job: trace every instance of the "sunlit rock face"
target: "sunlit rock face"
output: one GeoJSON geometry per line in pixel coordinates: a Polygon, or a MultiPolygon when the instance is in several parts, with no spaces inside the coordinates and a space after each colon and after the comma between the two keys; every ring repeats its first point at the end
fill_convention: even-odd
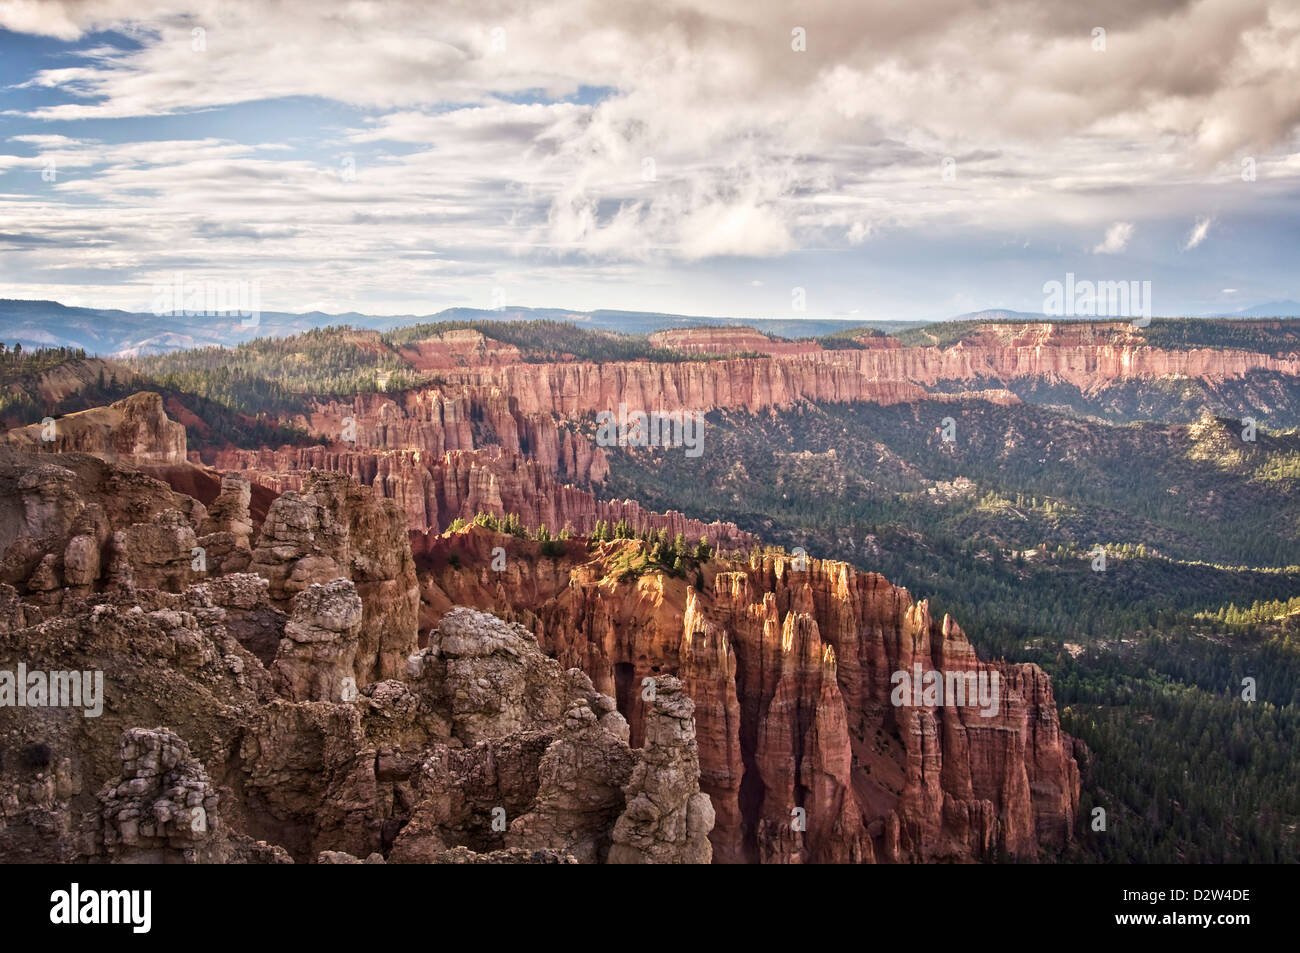
{"type": "MultiPolygon", "coordinates": [[[[494,426],[514,421],[518,445],[478,447],[455,406],[416,392],[399,399],[430,417],[424,430],[376,394],[320,412],[319,427],[361,410],[370,448],[240,451],[238,474],[218,474],[184,463],[160,422],[154,441],[91,440],[102,457],[0,447],[0,627],[12,658],[44,659],[50,669],[103,669],[110,701],[101,718],[19,716],[9,743],[32,754],[6,784],[0,856],[15,859],[221,858],[266,861],[365,858],[429,862],[825,862],[977,861],[1002,851],[1029,860],[1068,843],[1080,792],[1074,742],[1060,731],[1048,678],[1034,666],[981,663],[958,626],[879,577],[839,563],[774,556],[706,560],[690,578],[626,571],[626,542],[565,541],[543,555],[536,543],[474,527],[451,535],[423,532],[479,510],[527,513],[527,521],[585,531],[598,519],[742,546],[751,538],[732,527],[595,500],[591,492],[558,482],[567,474],[599,474],[604,455],[550,420],[557,407],[598,406],[683,374],[685,405],[730,386],[679,365],[537,377],[536,365],[498,364],[483,375],[516,371],[539,389],[535,412],[513,401],[494,426]],[[1002,692],[992,713],[942,703],[899,708],[890,701],[891,673],[917,666],[999,675],[1002,692]],[[123,732],[163,732],[154,748],[176,752],[177,777],[147,776],[119,751],[123,732]],[[186,836],[172,804],[215,798],[208,836],[186,836]],[[107,798],[93,828],[81,828],[76,807],[103,790],[107,798]],[[571,401],[585,373],[617,382],[606,392],[571,401]],[[136,806],[160,820],[144,833],[119,824],[136,806]],[[438,457],[388,444],[442,439],[438,457]],[[120,461],[128,442],[133,460],[145,455],[162,481],[120,461]],[[489,567],[498,548],[508,557],[501,573],[489,567]],[[254,507],[269,480],[277,497],[254,507]]],[[[809,359],[810,377],[755,398],[765,402],[860,378],[861,351],[809,359]]],[[[122,418],[152,419],[146,399],[122,418]]]]}
{"type": "Polygon", "coordinates": [[[928,607],[877,574],[860,572],[844,563],[770,555],[741,560],[711,559],[701,567],[702,584],[656,572],[625,579],[626,551],[637,543],[576,544],[555,558],[543,557],[532,544],[475,527],[440,539],[420,560],[422,611],[430,625],[452,604],[476,605],[516,618],[531,628],[548,654],[587,673],[598,690],[614,698],[629,724],[633,747],[645,744],[652,705],[641,693],[646,680],[673,673],[694,703],[701,790],[709,796],[715,817],[710,837],[717,862],[908,862],[981,860],[1003,852],[1028,860],[1069,844],[1081,788],[1075,742],[1061,731],[1048,677],[1036,666],[981,662],[955,620],[931,620],[928,607]],[[986,709],[947,702],[899,708],[891,697],[893,673],[917,667],[998,677],[997,702],[986,709]],[[495,545],[510,549],[504,572],[491,571],[489,554],[495,545]]]}
{"type": "Polygon", "coordinates": [[[136,466],[161,466],[183,464],[187,461],[185,427],[166,416],[161,395],[149,392],[141,392],[110,405],[63,416],[49,423],[37,423],[8,431],[2,439],[13,446],[31,452],[64,453],[78,452],[92,454],[108,462],[136,466]]]}
{"type": "Polygon", "coordinates": [[[632,749],[627,721],[583,672],[548,658],[529,629],[469,608],[450,609],[416,647],[418,591],[405,523],[396,507],[339,473],[311,473],[302,489],[276,498],[261,525],[248,527],[248,483],[224,480],[211,509],[135,470],[82,454],[27,454],[0,447],[0,567],[0,670],[94,675],[95,697],[51,706],[45,688],[24,707],[6,706],[0,793],[0,859],[9,862],[173,863],[406,862],[461,863],[606,863],[631,796],[639,806],[621,827],[622,862],[709,862],[712,809],[699,787],[691,702],[666,679],[662,703],[667,727],[639,750],[632,749]],[[220,534],[247,540],[248,572],[223,572],[223,559],[201,567],[188,559],[190,544],[220,534]]]}

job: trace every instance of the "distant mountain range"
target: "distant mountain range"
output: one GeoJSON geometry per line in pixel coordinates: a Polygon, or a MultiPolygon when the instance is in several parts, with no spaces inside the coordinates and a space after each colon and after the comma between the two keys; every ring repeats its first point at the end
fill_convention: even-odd
{"type": "MultiPolygon", "coordinates": [[[[1300,302],[1288,299],[1268,302],[1231,312],[1208,312],[1194,317],[1213,318],[1249,318],[1300,317],[1300,302]]],[[[945,320],[986,322],[1001,321],[1009,321],[1066,320],[1040,313],[1024,312],[1005,309],[987,309],[970,312],[945,320]]],[[[1090,320],[1086,318],[1070,318],[1067,320],[1090,320]]]]}
{"type": "Polygon", "coordinates": [[[604,310],[585,312],[560,309],[518,307],[495,310],[451,308],[432,314],[370,315],[353,312],[330,314],[317,311],[305,313],[262,312],[255,324],[239,317],[166,315],[68,306],[52,301],[0,299],[0,340],[10,346],[18,342],[25,348],[48,346],[78,347],[93,355],[128,357],[210,346],[229,347],[256,337],[286,337],[320,327],[343,325],[378,331],[428,322],[545,320],[568,321],[596,329],[640,335],[671,328],[742,325],[782,337],[812,337],[867,325],[887,332],[916,326],[922,322],[871,322],[829,319],[752,319],[687,316],[657,313],[604,310]]]}
{"type": "MultiPolygon", "coordinates": [[[[791,338],[819,337],[854,327],[870,327],[889,333],[925,325],[924,321],[865,321],[846,319],[724,318],[613,310],[577,311],[563,309],[518,307],[495,310],[451,308],[433,314],[371,315],[354,312],[328,314],[317,311],[304,313],[262,312],[255,323],[236,316],[224,317],[169,315],[67,306],[54,301],[0,299],[0,341],[10,346],[18,342],[25,348],[56,346],[78,347],[93,355],[127,357],[212,346],[230,347],[255,337],[285,337],[321,327],[343,325],[378,331],[427,322],[545,320],[568,321],[595,329],[642,335],[666,329],[706,326],[748,326],[765,333],[791,338]]],[[[1300,317],[1300,303],[1290,300],[1265,303],[1228,314],[1201,315],[1205,317],[1300,317]]],[[[1001,321],[1052,320],[1045,315],[998,308],[957,315],[953,321],[1001,321]]]]}
{"type": "Polygon", "coordinates": [[[1273,301],[1232,312],[1219,312],[1202,315],[1202,317],[1220,317],[1231,318],[1235,317],[1250,318],[1291,317],[1300,317],[1300,302],[1290,299],[1285,300],[1273,301]]]}
{"type": "Polygon", "coordinates": [[[964,313],[948,319],[940,319],[945,321],[960,322],[983,322],[1055,320],[1049,316],[1039,313],[1023,312],[1006,309],[986,309],[982,310],[964,313]]]}

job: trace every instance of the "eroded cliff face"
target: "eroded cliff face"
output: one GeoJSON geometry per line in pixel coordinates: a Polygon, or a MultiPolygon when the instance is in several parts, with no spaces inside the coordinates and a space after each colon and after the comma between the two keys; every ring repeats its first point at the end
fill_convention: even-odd
{"type": "Polygon", "coordinates": [[[418,592],[404,515],[392,501],[380,499],[343,474],[315,471],[308,474],[301,491],[286,491],[271,505],[251,554],[249,570],[270,580],[270,598],[278,606],[298,597],[312,585],[342,578],[354,583],[364,612],[358,619],[358,648],[355,663],[358,684],[393,677],[401,671],[410,652],[414,650],[417,620],[418,592]]]}
{"type": "Polygon", "coordinates": [[[1140,345],[1101,342],[1005,344],[978,340],[970,343],[962,341],[948,348],[879,348],[842,352],[859,373],[873,378],[909,380],[930,387],[942,381],[989,382],[985,387],[1030,377],[1065,382],[1090,392],[1127,380],[1183,377],[1215,381],[1242,377],[1256,369],[1293,376],[1300,375],[1300,359],[1293,356],[1279,357],[1253,352],[1222,349],[1169,350],[1140,345]]]}
{"type": "Polygon", "coordinates": [[[508,394],[518,412],[569,417],[617,408],[620,403],[643,410],[709,410],[719,408],[751,411],[788,406],[798,401],[892,403],[943,398],[928,391],[941,382],[965,382],[968,393],[982,390],[986,398],[1012,402],[1003,385],[1028,377],[1069,383],[1089,391],[1138,378],[1187,377],[1216,381],[1242,377],[1254,371],[1300,376],[1300,356],[1218,348],[1175,350],[1153,347],[1127,322],[1045,324],[995,325],[974,329],[952,346],[904,347],[895,338],[863,336],[860,349],[826,350],[811,341],[782,345],[746,329],[704,329],[662,332],[659,342],[689,353],[714,354],[756,349],[769,356],[674,363],[629,362],[619,363],[498,364],[452,369],[441,375],[447,386],[468,388],[473,393],[508,394]]]}
{"type": "Polygon", "coordinates": [[[717,818],[711,840],[719,862],[907,862],[985,859],[1000,850],[1025,859],[1069,843],[1078,803],[1079,776],[1073,741],[1061,732],[1048,678],[1034,665],[982,663],[955,621],[930,619],[928,607],[876,574],[859,572],[842,563],[768,555],[741,562],[712,559],[682,580],[660,572],[624,577],[630,542],[570,546],[557,558],[542,557],[535,545],[475,528],[442,537],[418,559],[425,621],[432,624],[450,604],[477,605],[529,624],[550,655],[589,674],[597,689],[614,697],[629,723],[634,747],[646,731],[643,680],[672,672],[696,703],[701,789],[709,794],[717,818]],[[999,676],[999,699],[989,718],[968,703],[897,707],[891,699],[892,675],[920,668],[999,676]],[[491,551],[498,545],[508,552],[504,571],[491,570],[491,551]]]}
{"type": "MultiPolygon", "coordinates": [[[[104,672],[104,713],[86,720],[79,709],[27,709],[5,729],[2,805],[0,855],[13,859],[276,861],[362,858],[454,862],[560,861],[891,862],[982,859],[1001,849],[1025,859],[1069,842],[1080,787],[1073,743],[1059,728],[1048,679],[1037,667],[981,663],[958,626],[879,577],[836,563],[765,555],[745,562],[710,559],[682,577],[628,570],[629,542],[564,541],[553,559],[533,543],[474,527],[456,534],[418,533],[415,553],[408,544],[409,507],[340,473],[290,468],[259,521],[249,470],[220,477],[180,462],[157,468],[168,482],[90,455],[0,451],[0,667],[104,672]],[[999,675],[1002,692],[991,718],[958,704],[895,707],[890,675],[916,666],[999,675]],[[526,627],[456,613],[458,604],[492,610],[526,627]],[[505,571],[490,568],[495,547],[507,551],[505,571]]],[[[446,465],[468,467],[433,495],[437,522],[475,507],[513,511],[530,497],[494,478],[493,464],[532,474],[539,501],[558,506],[541,464],[498,448],[443,450],[446,465]]],[[[335,458],[337,472],[367,457],[351,449],[335,458]]],[[[564,524],[538,502],[538,522],[564,524]]],[[[423,452],[382,450],[374,458],[391,459],[423,452]]],[[[170,447],[167,427],[156,427],[157,447],[170,447]]],[[[685,520],[666,528],[699,538],[685,520]]]]}
{"type": "Polygon", "coordinates": [[[624,519],[638,531],[665,529],[692,539],[707,538],[714,545],[732,548],[750,545],[754,538],[728,521],[703,522],[672,511],[660,513],[644,509],[636,501],[599,499],[595,492],[559,480],[544,465],[519,453],[492,446],[479,450],[452,450],[436,456],[419,451],[382,451],[319,447],[258,451],[225,451],[218,456],[218,466],[241,474],[276,493],[301,489],[314,469],[343,473],[370,488],[377,497],[394,501],[404,513],[417,551],[425,534],[440,532],[458,518],[470,520],[478,513],[516,514],[532,530],[543,525],[556,531],[567,527],[579,535],[593,531],[598,520],[613,524],[624,519]]]}
{"type": "Polygon", "coordinates": [[[976,328],[951,346],[906,347],[893,337],[863,336],[858,349],[827,350],[812,341],[785,345],[743,328],[666,331],[655,340],[687,353],[710,354],[762,351],[766,356],[677,362],[525,363],[515,349],[494,345],[475,331],[415,343],[401,352],[415,370],[436,373],[436,379],[406,392],[319,400],[304,414],[284,420],[327,442],[320,447],[221,451],[214,460],[218,469],[243,471],[255,485],[278,492],[299,488],[312,467],[345,472],[402,508],[414,532],[438,531],[477,512],[517,512],[527,525],[590,532],[598,520],[628,519],[639,530],[665,528],[728,547],[753,541],[731,524],[644,513],[632,503],[604,500],[599,488],[608,475],[610,451],[589,439],[592,417],[604,411],[706,412],[719,409],[755,412],[805,401],[894,403],[978,398],[1005,405],[1019,401],[1007,387],[1026,380],[1075,386],[1090,396],[1134,380],[1186,377],[1216,383],[1258,373],[1300,376],[1300,357],[1226,349],[1169,350],[1149,346],[1138,329],[1123,321],[1102,323],[998,325],[976,328]]]}
{"type": "Polygon", "coordinates": [[[23,707],[7,697],[0,729],[0,859],[9,862],[432,862],[708,862],[711,813],[698,787],[690,703],[665,679],[660,706],[650,711],[665,727],[636,752],[613,699],[596,691],[586,676],[545,656],[529,630],[469,609],[447,612],[417,650],[410,553],[401,512],[340,474],[314,473],[303,490],[277,498],[251,545],[248,483],[228,476],[210,510],[148,475],[83,454],[26,454],[0,447],[0,674],[0,691],[25,691],[23,707]],[[224,560],[192,562],[192,544],[218,536],[230,544],[224,560]]]}
{"type": "Polygon", "coordinates": [[[451,383],[483,391],[506,393],[523,413],[543,413],[566,417],[617,409],[620,404],[645,411],[706,410],[717,408],[756,410],[774,406],[788,406],[800,400],[839,402],[866,401],[889,403],[926,399],[924,387],[900,377],[870,376],[843,355],[863,353],[835,351],[767,358],[742,358],[676,363],[603,363],[522,364],[451,371],[444,376],[451,383]]]}
{"type": "Polygon", "coordinates": [[[30,452],[66,453],[75,452],[89,453],[111,462],[117,462],[132,466],[165,466],[186,463],[186,436],[184,427],[168,418],[164,410],[162,398],[156,393],[142,392],[107,406],[66,415],[47,424],[38,423],[10,430],[3,437],[5,442],[30,452]]]}
{"type": "Polygon", "coordinates": [[[315,401],[310,414],[293,417],[288,421],[339,444],[351,444],[350,449],[419,451],[424,456],[436,458],[451,450],[470,450],[489,445],[498,446],[507,453],[525,455],[551,474],[578,482],[601,481],[607,471],[604,452],[572,434],[550,414],[524,409],[514,397],[496,390],[451,385],[420,388],[396,395],[360,394],[349,398],[315,401]]]}
{"type": "Polygon", "coordinates": [[[717,327],[715,328],[673,329],[656,332],[649,335],[649,342],[658,347],[675,350],[686,354],[727,355],[754,353],[773,355],[783,355],[815,353],[824,350],[817,342],[809,340],[789,341],[774,339],[749,327],[717,327]]]}

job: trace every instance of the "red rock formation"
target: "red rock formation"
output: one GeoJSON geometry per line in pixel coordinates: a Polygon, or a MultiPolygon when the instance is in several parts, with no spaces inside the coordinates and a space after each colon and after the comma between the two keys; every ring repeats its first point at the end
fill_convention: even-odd
{"type": "Polygon", "coordinates": [[[621,403],[640,410],[761,409],[799,401],[873,401],[888,403],[927,399],[926,389],[941,381],[961,380],[995,385],[1026,377],[1047,377],[1090,389],[1139,377],[1184,376],[1216,380],[1239,377],[1256,369],[1300,376],[1300,358],[1229,349],[1170,350],[1149,346],[1141,333],[1127,322],[1063,323],[1040,323],[974,327],[963,339],[948,347],[905,347],[891,337],[864,336],[858,339],[863,349],[823,350],[814,341],[779,345],[749,329],[737,328],[659,332],[656,341],[696,353],[762,349],[769,357],[671,363],[639,362],[469,365],[443,373],[444,386],[478,395],[509,395],[513,411],[524,414],[546,413],[564,417],[616,408],[621,403]]]}
{"type": "Polygon", "coordinates": [[[842,563],[810,559],[800,571],[790,558],[771,555],[745,562],[712,561],[701,567],[705,589],[657,572],[623,580],[618,557],[631,543],[599,543],[590,552],[576,540],[559,559],[543,558],[531,544],[476,529],[439,538],[417,560],[426,625],[454,602],[493,609],[527,623],[553,658],[586,671],[597,689],[614,697],[630,724],[634,747],[643,739],[646,706],[640,693],[644,679],[676,673],[695,697],[702,788],[715,805],[714,856],[721,862],[900,862],[982,859],[1000,848],[1025,859],[1068,843],[1077,808],[1079,777],[1072,741],[1060,729],[1048,679],[1036,666],[983,663],[953,620],[932,621],[927,607],[874,573],[861,573],[842,563]],[[997,673],[1001,692],[992,718],[968,706],[894,707],[890,675],[918,663],[925,669],[997,673]],[[504,572],[490,569],[491,546],[510,547],[504,572]],[[793,825],[795,808],[803,809],[804,830],[793,825]]]}
{"type": "Polygon", "coordinates": [[[821,346],[814,340],[779,340],[747,327],[717,327],[711,328],[677,329],[657,332],[649,336],[650,343],[658,347],[693,354],[729,355],[745,353],[758,353],[772,355],[808,354],[822,351],[821,346]]]}
{"type": "Polygon", "coordinates": [[[416,370],[437,368],[439,382],[398,394],[373,393],[318,402],[309,413],[285,421],[327,439],[334,447],[283,451],[225,451],[215,461],[221,469],[249,470],[253,484],[280,490],[298,485],[295,473],[314,466],[345,471],[403,505],[415,531],[446,526],[447,497],[458,516],[467,493],[455,489],[466,473],[466,462],[443,457],[449,452],[499,447],[505,456],[469,469],[489,499],[493,477],[521,487],[520,510],[550,524],[568,522],[583,531],[597,501],[574,496],[563,484],[599,485],[608,475],[607,454],[563,422],[624,405],[633,410],[763,409],[807,400],[820,402],[950,400],[962,398],[926,392],[940,382],[965,381],[973,387],[964,394],[1006,404],[1017,399],[999,385],[1030,376],[1066,382],[1092,390],[1135,377],[1188,376],[1213,380],[1240,376],[1258,370],[1300,375],[1300,358],[1226,349],[1165,350],[1148,346],[1142,334],[1126,322],[977,326],[951,347],[903,347],[895,338],[865,335],[858,350],[823,350],[814,341],[780,346],[746,328],[662,332],[661,343],[703,352],[767,343],[768,357],[685,362],[521,363],[514,348],[496,345],[476,332],[454,332],[414,344],[402,352],[416,370]],[[552,483],[525,471],[535,465],[552,483]],[[569,497],[553,504],[545,497],[569,497]]]}
{"type": "Polygon", "coordinates": [[[310,472],[300,493],[290,490],[272,504],[250,557],[249,570],[270,580],[270,599],[279,609],[316,584],[326,584],[341,577],[354,583],[363,611],[354,654],[357,685],[391,677],[403,670],[407,656],[416,647],[418,608],[417,583],[403,515],[390,501],[380,500],[340,473],[310,472]]]}
{"type": "Polygon", "coordinates": [[[400,349],[398,354],[416,370],[427,371],[487,364],[517,363],[522,360],[519,350],[514,346],[486,337],[477,331],[469,329],[448,331],[410,344],[400,349]]]}
{"type": "Polygon", "coordinates": [[[1135,378],[1188,377],[1216,380],[1240,377],[1256,369],[1294,375],[1300,374],[1300,359],[1225,349],[1166,350],[1143,345],[1110,343],[1009,343],[977,339],[971,342],[962,341],[948,348],[871,348],[866,350],[834,352],[850,362],[858,373],[877,380],[904,380],[928,386],[944,380],[992,381],[1007,382],[1020,378],[1040,377],[1064,381],[1089,391],[1120,381],[1135,378]]]}
{"type": "MultiPolygon", "coordinates": [[[[625,576],[627,543],[564,542],[559,558],[541,558],[535,544],[477,529],[443,537],[425,531],[481,510],[522,513],[526,522],[588,531],[599,518],[736,544],[748,540],[733,527],[706,527],[676,514],[647,514],[631,501],[601,503],[588,491],[557,482],[562,473],[598,473],[604,455],[556,424],[553,414],[600,408],[603,401],[671,381],[683,406],[718,398],[777,402],[821,394],[863,394],[859,364],[873,352],[828,352],[827,358],[670,365],[509,365],[483,374],[520,373],[509,400],[490,383],[467,383],[453,396],[431,390],[321,404],[307,422],[321,433],[354,418],[357,446],[229,453],[224,460],[265,489],[307,491],[273,503],[251,561],[270,583],[271,602],[344,574],[356,584],[364,608],[356,670],[362,688],[399,675],[414,644],[414,571],[400,541],[405,529],[416,526],[421,629],[427,629],[453,602],[492,608],[524,620],[560,666],[582,668],[627,718],[634,747],[644,742],[647,710],[639,689],[646,679],[674,673],[695,698],[702,789],[715,805],[714,854],[721,861],[818,862],[971,860],[1002,848],[1022,858],[1069,842],[1080,785],[1071,741],[1059,729],[1049,681],[1037,667],[982,664],[955,622],[930,620],[928,608],[877,575],[814,559],[801,569],[785,557],[709,562],[687,581],[659,573],[625,576]],[[1000,675],[1003,691],[993,718],[954,704],[896,708],[890,701],[890,675],[914,666],[1000,675]],[[353,474],[373,489],[365,492],[309,468],[353,474]],[[506,569],[496,573],[489,558],[498,544],[508,550],[506,569]],[[728,382],[747,367],[764,369],[749,386],[728,382]],[[493,446],[477,447],[487,430],[493,446]]],[[[18,625],[38,619],[68,591],[96,586],[108,574],[151,588],[180,590],[192,582],[191,543],[219,535],[237,537],[254,514],[234,481],[210,520],[203,506],[134,471],[108,470],[85,457],[69,457],[12,477],[2,568],[24,601],[18,625]],[[68,488],[72,481],[95,491],[89,504],[68,488]]],[[[162,464],[169,482],[214,490],[209,477],[186,464],[156,395],[140,395],[68,432],[74,445],[162,464]]],[[[374,758],[338,766],[339,798],[373,797],[374,758]]],[[[320,845],[363,842],[343,814],[322,820],[320,845]]],[[[276,801],[277,781],[253,772],[263,807],[276,801]]],[[[880,348],[884,357],[926,349],[880,348]]],[[[305,788],[294,814],[316,795],[305,788]]]]}
{"type": "Polygon", "coordinates": [[[378,497],[394,500],[405,513],[414,549],[421,550],[425,534],[441,532],[456,518],[471,519],[479,512],[518,515],[531,530],[543,525],[556,531],[567,528],[578,534],[592,533],[598,520],[613,524],[625,519],[637,531],[667,529],[671,536],[681,532],[690,539],[708,538],[712,545],[738,549],[751,545],[753,537],[727,522],[702,523],[674,511],[659,513],[646,510],[634,501],[600,500],[590,491],[555,480],[544,466],[519,454],[496,447],[472,451],[453,450],[436,457],[417,451],[354,451],[330,446],[256,451],[225,450],[218,457],[219,468],[240,472],[260,487],[279,493],[300,488],[313,469],[341,472],[372,488],[378,497]]]}
{"type": "Polygon", "coordinates": [[[261,862],[359,857],[438,862],[603,861],[617,841],[622,862],[709,862],[713,810],[699,789],[692,704],[665,680],[651,743],[635,753],[613,699],[595,693],[588,677],[545,656],[530,632],[465,608],[417,653],[415,575],[401,512],[340,474],[313,473],[300,493],[285,493],[272,504],[250,562],[258,575],[192,567],[191,543],[216,536],[248,540],[249,484],[229,476],[209,509],[143,473],[83,454],[30,454],[0,445],[0,576],[16,584],[0,583],[0,669],[62,672],[92,693],[42,697],[5,711],[5,768],[0,774],[0,861],[261,862]],[[107,578],[99,559],[103,550],[112,558],[107,578]]]}
{"type": "Polygon", "coordinates": [[[525,455],[553,474],[583,483],[603,481],[608,470],[603,451],[559,425],[551,414],[521,410],[516,401],[490,389],[436,388],[430,387],[395,395],[370,393],[316,403],[309,414],[286,420],[332,442],[344,443],[354,450],[411,450],[433,458],[451,450],[470,450],[486,446],[499,446],[505,451],[525,455]]]}
{"type": "Polygon", "coordinates": [[[56,612],[68,591],[83,593],[108,584],[130,584],[172,589],[200,580],[193,566],[193,551],[206,511],[200,503],[135,470],[110,464],[89,455],[25,454],[3,446],[0,459],[0,582],[12,584],[30,603],[25,612],[31,617],[41,605],[46,615],[56,612]]]}
{"type": "Polygon", "coordinates": [[[710,794],[715,813],[715,828],[720,827],[726,832],[715,839],[715,859],[720,863],[736,863],[744,861],[737,842],[742,823],[738,794],[745,773],[740,743],[741,718],[735,678],[737,659],[725,632],[707,621],[695,589],[688,589],[683,624],[679,675],[685,691],[695,702],[698,744],[712,753],[707,762],[701,764],[701,789],[710,794]]]}
{"type": "Polygon", "coordinates": [[[867,401],[890,403],[926,399],[923,387],[902,378],[871,378],[844,356],[867,353],[837,351],[787,357],[665,363],[642,362],[616,363],[525,364],[447,372],[444,376],[452,383],[509,394],[521,412],[567,416],[617,409],[620,404],[643,411],[706,410],[717,408],[757,410],[772,406],[788,406],[799,400],[838,402],[867,401]]]}
{"type": "Polygon", "coordinates": [[[90,453],[108,462],[136,466],[165,466],[186,463],[186,433],[183,426],[169,419],[164,411],[162,398],[157,393],[141,392],[113,404],[63,416],[46,424],[38,423],[8,431],[3,439],[12,445],[29,452],[90,453]]]}

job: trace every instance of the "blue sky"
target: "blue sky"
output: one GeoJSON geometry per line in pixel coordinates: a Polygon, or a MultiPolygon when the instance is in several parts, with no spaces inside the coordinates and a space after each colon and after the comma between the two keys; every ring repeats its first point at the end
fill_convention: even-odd
{"type": "Polygon", "coordinates": [[[1151,281],[1156,314],[1222,312],[1300,294],[1300,8],[1279,0],[1171,0],[1134,11],[1129,3],[999,2],[977,11],[953,0],[898,4],[676,2],[633,6],[569,0],[540,4],[501,2],[394,3],[96,2],[0,3],[0,297],[51,298],[71,304],[148,310],[154,285],[184,280],[257,281],[264,310],[413,313],[498,304],[773,317],[939,318],[988,307],[1040,311],[1044,284],[1073,272],[1082,279],[1151,281]]]}

